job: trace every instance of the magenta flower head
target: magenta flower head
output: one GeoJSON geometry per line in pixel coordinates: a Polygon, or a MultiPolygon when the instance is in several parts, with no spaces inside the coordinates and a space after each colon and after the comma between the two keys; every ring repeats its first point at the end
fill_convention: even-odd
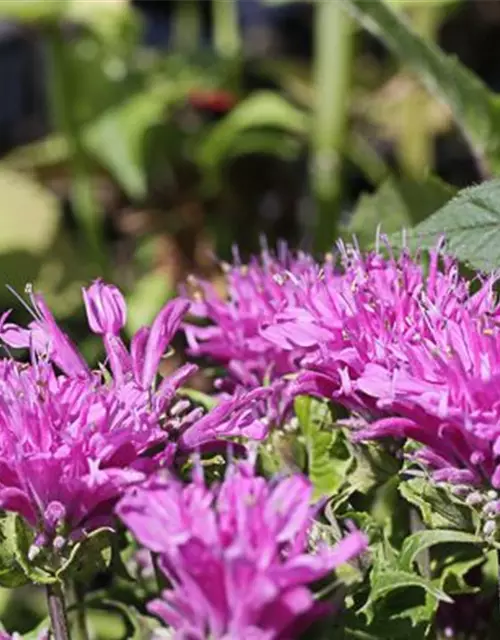
{"type": "Polygon", "coordinates": [[[307,585],[326,576],[341,564],[357,556],[366,548],[367,542],[363,534],[355,531],[333,548],[321,547],[314,553],[307,553],[308,532],[311,526],[313,511],[310,505],[312,487],[306,478],[299,475],[271,483],[256,475],[250,465],[232,466],[222,484],[208,489],[199,475],[187,486],[172,478],[153,478],[146,484],[128,492],[117,507],[118,514],[142,544],[160,556],[160,565],[171,586],[164,591],[161,598],[150,603],[149,609],[174,630],[175,638],[210,638],[227,640],[237,638],[294,638],[316,617],[326,611],[317,603],[307,585]]]}
{"type": "Polygon", "coordinates": [[[83,298],[86,310],[89,326],[92,331],[97,334],[104,335],[108,334],[117,335],[125,325],[126,321],[126,303],[121,293],[115,286],[106,284],[98,278],[90,287],[82,289],[83,298]]]}
{"type": "Polygon", "coordinates": [[[250,388],[297,370],[297,363],[303,351],[299,343],[292,349],[285,350],[264,337],[261,332],[261,327],[273,324],[276,314],[291,306],[299,306],[296,295],[301,290],[296,286],[298,278],[313,288],[320,277],[321,268],[311,257],[301,253],[294,255],[282,244],[275,258],[267,249],[262,251],[261,259],[252,259],[248,265],[241,265],[237,255],[234,266],[225,265],[228,296],[227,301],[221,298],[210,283],[195,281],[196,286],[195,301],[191,303],[190,314],[211,321],[211,326],[184,325],[190,353],[196,356],[206,356],[227,367],[229,376],[233,383],[250,388]]]}
{"type": "MultiPolygon", "coordinates": [[[[186,456],[193,448],[202,452],[206,448],[213,450],[228,437],[263,438],[267,428],[253,407],[269,391],[256,389],[250,394],[223,399],[212,413],[205,414],[186,401],[175,401],[176,392],[197,368],[189,363],[181,367],[171,375],[160,380],[157,369],[188,305],[180,300],[169,302],[160,312],[150,328],[145,327],[133,336],[130,351],[118,335],[103,335],[111,372],[102,364],[97,372],[90,369],[73,343],[59,327],[40,296],[34,296],[35,319],[26,330],[3,320],[0,336],[8,345],[29,347],[31,362],[27,365],[8,358],[0,362],[0,509],[18,513],[30,525],[40,546],[68,543],[75,537],[112,521],[114,505],[128,487],[143,480],[159,467],[171,464],[178,449],[186,456]]],[[[103,283],[98,290],[102,299],[110,298],[109,288],[103,283]]],[[[119,293],[112,294],[117,301],[119,293]]]]}

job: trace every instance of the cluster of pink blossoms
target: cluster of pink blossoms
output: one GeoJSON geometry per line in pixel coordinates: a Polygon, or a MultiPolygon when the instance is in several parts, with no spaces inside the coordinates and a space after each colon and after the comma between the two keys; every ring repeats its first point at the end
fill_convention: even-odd
{"type": "Polygon", "coordinates": [[[321,547],[314,553],[307,553],[308,534],[314,512],[311,506],[312,487],[305,477],[298,475],[273,483],[255,475],[252,465],[247,463],[230,467],[225,479],[220,485],[207,489],[200,474],[187,486],[170,477],[156,477],[145,485],[131,489],[118,505],[117,512],[127,526],[144,546],[159,555],[160,565],[170,584],[160,598],[150,603],[149,610],[175,630],[175,638],[190,640],[219,639],[285,640],[296,637],[319,615],[325,613],[325,604],[315,600],[307,585],[326,576],[341,564],[359,555],[368,546],[365,536],[358,532],[351,533],[334,547],[321,547]]]}
{"type": "Polygon", "coordinates": [[[161,566],[172,586],[149,609],[174,629],[177,638],[290,638],[324,611],[308,589],[310,583],[329,574],[337,565],[360,553],[367,546],[364,536],[353,532],[333,550],[324,548],[314,555],[307,553],[307,532],[311,525],[311,486],[301,475],[275,484],[254,475],[252,466],[234,466],[221,486],[208,489],[199,478],[185,486],[175,478],[175,468],[191,453],[244,449],[245,441],[265,438],[268,427],[261,410],[275,388],[234,389],[206,413],[175,394],[197,367],[188,363],[164,379],[158,375],[161,361],[190,303],[180,299],[167,303],[150,326],[138,330],[127,347],[120,334],[126,322],[126,304],[118,289],[97,281],[82,293],[90,329],[102,337],[107,359],[96,371],[90,368],[69,337],[60,328],[40,295],[31,296],[33,320],[26,329],[9,322],[8,312],[0,320],[0,338],[5,349],[29,349],[27,364],[10,357],[0,361],[0,509],[20,514],[35,534],[28,561],[37,561],[39,554],[50,562],[69,550],[72,544],[100,526],[111,525],[116,511],[145,547],[161,555],[161,566]],[[239,441],[227,443],[235,435],[239,441]]]}
{"type": "Polygon", "coordinates": [[[266,372],[298,374],[287,386],[287,395],[306,393],[334,400],[359,413],[366,427],[354,435],[362,440],[387,436],[408,437],[426,446],[416,455],[435,472],[436,480],[500,487],[500,403],[494,391],[500,375],[500,309],[494,289],[496,275],[476,282],[476,292],[459,271],[459,265],[436,248],[426,263],[422,257],[413,258],[408,251],[386,257],[377,251],[363,255],[358,249],[340,244],[338,265],[330,258],[320,265],[306,257],[273,259],[264,254],[262,264],[255,262],[246,270],[237,265],[229,274],[229,302],[214,302],[212,293],[193,308],[197,314],[202,313],[216,325],[202,329],[189,329],[193,349],[227,363],[230,376],[248,366],[256,370],[254,353],[264,354],[257,370],[261,380],[266,372]],[[251,343],[253,351],[248,364],[242,347],[235,348],[231,337],[245,326],[245,331],[238,344],[251,343]]]}
{"type": "Polygon", "coordinates": [[[0,337],[6,348],[29,348],[31,361],[26,365],[11,358],[0,361],[0,508],[19,513],[37,531],[36,545],[43,546],[49,544],[64,545],[68,538],[78,536],[110,521],[114,506],[127,486],[142,481],[158,467],[172,465],[177,454],[214,446],[213,439],[236,435],[263,437],[265,428],[252,409],[252,400],[265,391],[236,396],[222,403],[211,413],[203,415],[203,411],[175,398],[176,391],[197,368],[192,364],[184,365],[171,376],[160,379],[157,374],[168,345],[180,324],[188,305],[183,300],[173,300],[162,309],[150,327],[144,327],[135,334],[128,350],[119,334],[126,321],[125,301],[117,289],[97,281],[83,293],[90,329],[103,337],[110,369],[91,370],[68,336],[59,328],[41,296],[32,296],[34,319],[27,329],[8,322],[8,313],[1,318],[0,337]]]}

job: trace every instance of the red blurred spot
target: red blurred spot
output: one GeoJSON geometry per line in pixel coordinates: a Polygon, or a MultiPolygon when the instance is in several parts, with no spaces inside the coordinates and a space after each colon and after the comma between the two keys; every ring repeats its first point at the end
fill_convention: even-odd
{"type": "Polygon", "coordinates": [[[205,89],[196,90],[196,89],[191,91],[188,97],[189,102],[194,108],[205,110],[209,110],[213,112],[222,113],[226,112],[233,108],[237,101],[236,95],[228,91],[222,90],[203,90],[205,89]]]}

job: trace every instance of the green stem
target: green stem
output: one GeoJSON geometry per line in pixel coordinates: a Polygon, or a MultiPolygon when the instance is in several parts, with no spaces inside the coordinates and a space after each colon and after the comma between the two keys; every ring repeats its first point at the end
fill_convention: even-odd
{"type": "Polygon", "coordinates": [[[75,610],[75,635],[78,640],[89,640],[89,637],[86,619],[85,604],[85,592],[82,585],[76,581],[74,584],[75,610]]]}
{"type": "Polygon", "coordinates": [[[184,53],[191,53],[197,50],[199,45],[201,29],[201,19],[199,3],[195,0],[181,0],[174,3],[175,10],[174,27],[174,41],[175,49],[184,53]]]}
{"type": "Polygon", "coordinates": [[[47,601],[52,633],[54,640],[70,640],[64,595],[62,587],[59,583],[47,585],[46,589],[47,597],[47,601]]]}
{"type": "MultiPolygon", "coordinates": [[[[428,123],[423,112],[428,101],[425,91],[415,84],[415,90],[411,90],[401,106],[403,126],[397,149],[397,153],[402,168],[405,174],[416,180],[423,180],[434,161],[433,138],[429,131],[428,123]]],[[[411,8],[410,15],[414,29],[423,37],[429,40],[435,40],[440,22],[441,14],[439,8],[426,3],[411,8]]]]}
{"type": "Polygon", "coordinates": [[[240,54],[241,48],[241,44],[238,13],[238,5],[236,0],[212,0],[213,34],[214,47],[221,58],[230,59],[234,59],[240,54]]]}
{"type": "Polygon", "coordinates": [[[92,182],[92,176],[82,138],[82,127],[75,112],[74,83],[78,81],[73,68],[70,46],[66,42],[58,26],[47,28],[47,35],[50,69],[50,84],[49,95],[55,128],[65,136],[70,152],[72,166],[71,185],[71,198],[74,211],[87,243],[92,258],[102,269],[104,266],[104,254],[102,246],[102,227],[98,203],[95,199],[92,182]]]}
{"type": "Polygon", "coordinates": [[[312,185],[316,201],[317,215],[315,234],[316,250],[328,250],[336,239],[338,226],[339,204],[341,193],[340,156],[347,127],[349,91],[351,79],[353,48],[353,27],[351,19],[343,7],[341,1],[318,0],[315,7],[315,45],[314,82],[316,94],[312,135],[312,185]]]}
{"type": "Polygon", "coordinates": [[[159,566],[159,554],[157,553],[151,552],[152,563],[153,565],[158,591],[160,593],[167,587],[167,583],[163,574],[159,566]]]}

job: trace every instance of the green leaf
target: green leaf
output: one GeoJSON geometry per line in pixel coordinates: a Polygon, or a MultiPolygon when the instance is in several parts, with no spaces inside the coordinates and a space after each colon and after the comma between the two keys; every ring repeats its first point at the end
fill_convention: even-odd
{"type": "Polygon", "coordinates": [[[60,18],[66,4],[65,0],[2,0],[0,3],[0,18],[2,19],[23,22],[43,22],[48,21],[52,22],[60,18]]]}
{"type": "Polygon", "coordinates": [[[57,199],[52,193],[28,177],[2,167],[0,171],[0,253],[15,251],[25,251],[37,255],[43,254],[53,243],[57,234],[60,218],[60,211],[57,199]]]}
{"type": "Polygon", "coordinates": [[[382,485],[399,472],[400,464],[394,456],[385,451],[381,445],[377,443],[369,443],[365,444],[350,445],[355,461],[355,466],[353,471],[349,475],[348,481],[351,491],[358,491],[362,493],[367,493],[376,486],[382,485]]]}
{"type": "Polygon", "coordinates": [[[140,328],[151,323],[156,315],[163,306],[173,295],[172,283],[168,280],[168,276],[165,272],[152,271],[144,276],[136,282],[133,290],[127,297],[127,306],[128,310],[126,331],[132,335],[140,328]]]}
{"type": "Polygon", "coordinates": [[[29,581],[16,559],[15,530],[15,515],[12,513],[0,512],[0,585],[3,587],[14,588],[20,586],[29,582],[29,581]]]}
{"type": "Polygon", "coordinates": [[[437,487],[428,480],[421,478],[416,478],[403,482],[399,486],[399,491],[406,500],[419,508],[424,522],[429,527],[435,529],[452,529],[463,532],[472,532],[476,530],[472,511],[466,506],[455,501],[450,493],[441,488],[437,487]]]}
{"type": "Polygon", "coordinates": [[[343,234],[349,237],[354,234],[362,247],[367,247],[373,244],[379,226],[384,233],[389,234],[397,232],[406,227],[410,227],[424,220],[451,199],[456,192],[454,188],[446,184],[435,177],[431,176],[423,182],[419,182],[406,178],[398,179],[394,177],[389,178],[372,194],[363,194],[357,204],[351,219],[343,234]]]}
{"type": "Polygon", "coordinates": [[[331,413],[327,403],[307,396],[300,396],[295,401],[295,410],[303,436],[307,455],[308,476],[314,487],[314,498],[332,495],[344,484],[348,470],[352,463],[352,457],[346,444],[343,432],[332,425],[331,413]],[[325,424],[328,425],[328,429],[324,429],[325,424]]]}
{"type": "Polygon", "coordinates": [[[402,547],[399,559],[401,570],[411,572],[413,567],[413,563],[421,552],[437,544],[452,543],[482,544],[482,540],[475,535],[455,530],[424,530],[413,534],[406,539],[402,547]]]}
{"type": "Polygon", "coordinates": [[[31,547],[34,542],[34,532],[24,521],[18,514],[14,514],[14,523],[13,536],[15,548],[15,557],[27,577],[32,583],[41,585],[52,584],[58,581],[58,579],[53,572],[46,569],[39,564],[38,558],[31,560],[29,556],[31,547]]]}
{"type": "Polygon", "coordinates": [[[471,569],[480,565],[486,565],[487,554],[480,546],[468,546],[460,545],[460,550],[454,551],[450,545],[446,545],[438,550],[444,549],[433,562],[433,574],[439,577],[439,584],[448,594],[454,594],[475,593],[485,587],[484,583],[481,587],[469,585],[466,580],[467,575],[471,569]]]}
{"type": "Polygon", "coordinates": [[[206,409],[209,410],[213,408],[218,404],[218,400],[213,396],[204,393],[198,390],[185,387],[182,387],[177,390],[177,395],[187,398],[196,404],[200,405],[206,409]]]}
{"type": "Polygon", "coordinates": [[[94,531],[89,534],[81,541],[76,543],[72,549],[69,556],[55,574],[57,578],[62,580],[69,577],[72,579],[82,583],[88,582],[97,574],[104,571],[110,566],[112,558],[112,553],[111,536],[115,534],[114,530],[108,527],[104,527],[94,531]]]}
{"type": "Polygon", "coordinates": [[[492,180],[479,185],[464,189],[452,200],[429,218],[408,233],[408,243],[410,247],[434,248],[439,237],[445,235],[447,246],[447,252],[476,269],[488,271],[500,267],[500,180],[492,180]]]}
{"type": "Polygon", "coordinates": [[[452,602],[454,601],[434,583],[414,573],[403,571],[397,571],[389,570],[379,572],[372,580],[372,589],[370,595],[371,600],[375,602],[380,599],[385,597],[393,591],[404,588],[417,587],[423,588],[429,594],[441,601],[446,602],[452,602]]]}
{"type": "Polygon", "coordinates": [[[185,95],[187,89],[175,84],[163,83],[149,90],[138,93],[118,106],[109,109],[86,129],[84,137],[86,147],[103,166],[108,169],[130,197],[139,199],[145,196],[147,189],[145,167],[145,151],[143,147],[146,133],[151,127],[160,123],[166,109],[185,95]]]}
{"type": "Polygon", "coordinates": [[[276,129],[298,135],[306,135],[308,128],[308,115],[288,102],[278,94],[270,91],[261,91],[252,94],[249,98],[243,101],[210,130],[201,144],[197,156],[198,161],[204,168],[212,168],[219,165],[226,156],[231,154],[234,147],[240,143],[242,135],[253,129],[276,129]]]}
{"type": "Polygon", "coordinates": [[[431,93],[449,106],[456,120],[467,136],[474,144],[480,155],[488,158],[495,169],[500,167],[500,110],[498,97],[492,94],[481,80],[455,59],[447,55],[436,45],[418,35],[401,14],[382,0],[346,0],[345,5],[365,27],[380,38],[404,64],[408,66],[431,93]]]}

